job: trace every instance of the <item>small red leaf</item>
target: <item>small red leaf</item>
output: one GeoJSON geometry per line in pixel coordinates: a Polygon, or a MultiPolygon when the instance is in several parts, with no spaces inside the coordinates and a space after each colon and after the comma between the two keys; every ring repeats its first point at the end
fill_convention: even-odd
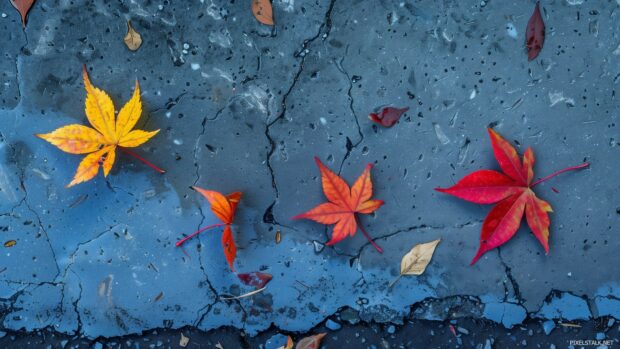
{"type": "Polygon", "coordinates": [[[255,287],[259,289],[263,288],[272,279],[272,275],[270,274],[258,272],[247,273],[237,274],[237,275],[241,282],[249,286],[255,287]]]}
{"type": "Polygon", "coordinates": [[[532,60],[536,58],[541,50],[543,46],[545,37],[545,26],[541,14],[540,9],[539,2],[537,2],[533,13],[528,22],[526,29],[526,46],[528,53],[528,60],[532,60]]]}
{"type": "Polygon", "coordinates": [[[34,0],[11,0],[11,4],[18,10],[21,16],[23,26],[25,27],[26,26],[27,18],[28,13],[34,2],[34,0]]]}
{"type": "Polygon", "coordinates": [[[378,113],[372,113],[368,116],[372,121],[385,127],[392,127],[399,120],[403,113],[407,112],[410,109],[407,107],[403,108],[385,107],[378,113]]]}

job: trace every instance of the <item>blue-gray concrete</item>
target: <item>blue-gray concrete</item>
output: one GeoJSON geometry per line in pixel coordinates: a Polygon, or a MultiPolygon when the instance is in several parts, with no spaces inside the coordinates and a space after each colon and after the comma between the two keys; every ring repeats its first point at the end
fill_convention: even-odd
{"type": "Polygon", "coordinates": [[[617,271],[620,218],[620,140],[616,91],[620,75],[620,4],[616,1],[543,1],[542,11],[547,27],[545,46],[537,59],[528,63],[524,47],[524,28],[534,7],[534,1],[315,1],[273,0],[276,27],[261,26],[251,15],[249,1],[36,1],[25,30],[9,1],[0,2],[2,41],[0,100],[0,238],[18,242],[11,248],[0,247],[0,328],[7,330],[47,328],[93,338],[139,333],[145,329],[191,325],[204,330],[229,325],[253,334],[272,326],[291,331],[305,331],[348,306],[338,319],[401,323],[409,315],[423,319],[444,319],[465,308],[464,316],[487,318],[511,328],[528,317],[557,320],[587,319],[605,315],[620,317],[620,276],[617,271]],[[450,185],[470,171],[497,167],[485,130],[490,124],[522,151],[532,145],[537,156],[536,175],[540,176],[589,160],[591,168],[563,175],[537,187],[538,195],[554,206],[548,257],[524,224],[513,240],[469,266],[478,244],[481,223],[491,206],[477,206],[433,191],[433,187],[450,185]],[[86,63],[93,83],[109,92],[118,107],[130,98],[135,78],[141,83],[144,112],[138,128],[163,130],[137,152],[168,171],[164,176],[121,153],[110,176],[65,189],[80,160],[32,136],[71,123],[86,123],[81,65],[86,63]],[[359,233],[334,247],[324,246],[330,231],[311,221],[291,221],[291,217],[324,201],[314,154],[352,183],[367,163],[374,163],[375,196],[387,205],[360,220],[386,252],[379,255],[359,233]],[[234,229],[239,250],[236,265],[239,272],[264,271],[275,276],[264,292],[237,301],[220,300],[221,295],[237,295],[251,291],[231,273],[222,254],[219,231],[207,232],[184,245],[187,255],[173,245],[180,236],[217,221],[203,197],[189,189],[192,184],[222,192],[243,191],[234,229]],[[397,275],[401,257],[415,244],[443,238],[424,276],[402,278],[391,291],[387,286],[397,275]],[[384,129],[370,122],[366,115],[384,105],[411,108],[394,128],[384,129]],[[131,52],[123,44],[128,19],[145,40],[139,51],[131,52]],[[282,242],[275,243],[275,232],[281,232],[282,242]]]}

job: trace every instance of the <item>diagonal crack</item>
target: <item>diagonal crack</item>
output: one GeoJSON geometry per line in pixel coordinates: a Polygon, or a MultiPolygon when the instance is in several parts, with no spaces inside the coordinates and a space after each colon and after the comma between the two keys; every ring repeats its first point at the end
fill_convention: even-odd
{"type": "Polygon", "coordinates": [[[294,58],[300,58],[299,67],[289,87],[282,98],[281,105],[281,110],[277,116],[272,120],[267,122],[265,129],[265,136],[269,143],[269,149],[267,153],[265,163],[269,170],[271,179],[272,187],[275,193],[275,199],[265,211],[263,222],[267,224],[285,226],[278,222],[273,213],[273,207],[278,203],[280,194],[276,180],[274,168],[271,161],[277,147],[276,142],[271,133],[271,127],[286,116],[287,108],[287,100],[289,96],[295,88],[305,67],[305,61],[311,44],[320,37],[323,41],[327,39],[332,29],[332,13],[336,0],[331,0],[327,10],[325,14],[323,22],[314,36],[305,40],[302,45],[301,50],[294,54],[294,58]],[[264,219],[268,217],[271,219],[264,219]]]}

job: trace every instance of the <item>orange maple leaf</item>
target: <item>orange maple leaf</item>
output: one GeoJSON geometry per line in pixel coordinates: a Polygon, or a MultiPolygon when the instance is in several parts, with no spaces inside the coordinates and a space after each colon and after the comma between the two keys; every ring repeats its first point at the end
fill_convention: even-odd
{"type": "Polygon", "coordinates": [[[161,173],[165,172],[126,148],[140,146],[160,131],[158,130],[149,132],[140,130],[132,130],[141,116],[142,108],[139,85],[137,79],[133,96],[121,109],[116,118],[113,102],[106,92],[92,85],[84,65],[83,70],[83,77],[87,95],[85,103],[85,112],[89,122],[94,128],[78,124],[73,124],[61,127],[48,134],[36,134],[36,136],[45,140],[54,145],[63,151],[73,154],[89,154],[80,163],[72,181],[66,187],[70,187],[76,184],[87,181],[95,177],[102,165],[104,176],[107,177],[115,161],[117,147],[140,160],[161,173]]]}
{"type": "Polygon", "coordinates": [[[328,168],[315,156],[315,160],[321,172],[323,191],[329,202],[321,204],[307,212],[294,217],[291,219],[309,219],[322,224],[335,224],[331,239],[326,245],[332,245],[342,240],[348,236],[352,236],[356,233],[358,225],[371,244],[380,252],[383,250],[374,242],[370,236],[359,223],[354,213],[368,214],[373,212],[385,203],[381,200],[371,200],[372,194],[372,183],[370,173],[373,164],[368,164],[363,172],[351,187],[340,177],[328,168]]]}
{"type": "Polygon", "coordinates": [[[200,193],[208,200],[211,205],[211,209],[215,216],[219,218],[223,223],[215,224],[203,228],[189,235],[176,243],[176,246],[179,247],[188,240],[204,231],[212,228],[224,226],[222,238],[222,244],[226,259],[232,271],[234,271],[234,262],[236,255],[236,246],[233,238],[231,226],[232,225],[237,207],[242,195],[242,192],[235,192],[225,196],[219,192],[208,190],[193,186],[192,189],[200,193]]]}

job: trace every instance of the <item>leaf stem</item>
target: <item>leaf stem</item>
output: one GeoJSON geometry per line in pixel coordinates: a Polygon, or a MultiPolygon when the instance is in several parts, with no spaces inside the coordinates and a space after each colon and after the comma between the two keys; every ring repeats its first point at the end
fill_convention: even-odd
{"type": "Polygon", "coordinates": [[[376,248],[379,253],[383,253],[383,249],[375,243],[369,234],[365,229],[360,223],[358,218],[356,217],[355,219],[357,223],[357,224],[362,232],[368,240],[372,246],[376,248]]]}
{"type": "Polygon", "coordinates": [[[397,278],[392,281],[388,286],[388,290],[391,290],[396,283],[400,280],[403,275],[404,274],[399,274],[397,278]]]}
{"type": "Polygon", "coordinates": [[[200,229],[182,239],[174,244],[178,247],[179,247],[188,240],[206,230],[218,227],[224,226],[227,224],[223,223],[218,223],[216,224],[210,225],[200,229]]]}
{"type": "Polygon", "coordinates": [[[166,171],[159,168],[145,159],[134,152],[126,148],[122,147],[117,147],[126,153],[139,160],[148,166],[161,174],[167,173],[166,172],[166,171]]]}
{"type": "Polygon", "coordinates": [[[536,181],[532,184],[531,183],[530,187],[533,187],[537,185],[562,173],[574,170],[576,170],[588,167],[590,164],[588,163],[584,163],[579,165],[569,167],[555,172],[550,175],[547,176],[536,181]]]}

